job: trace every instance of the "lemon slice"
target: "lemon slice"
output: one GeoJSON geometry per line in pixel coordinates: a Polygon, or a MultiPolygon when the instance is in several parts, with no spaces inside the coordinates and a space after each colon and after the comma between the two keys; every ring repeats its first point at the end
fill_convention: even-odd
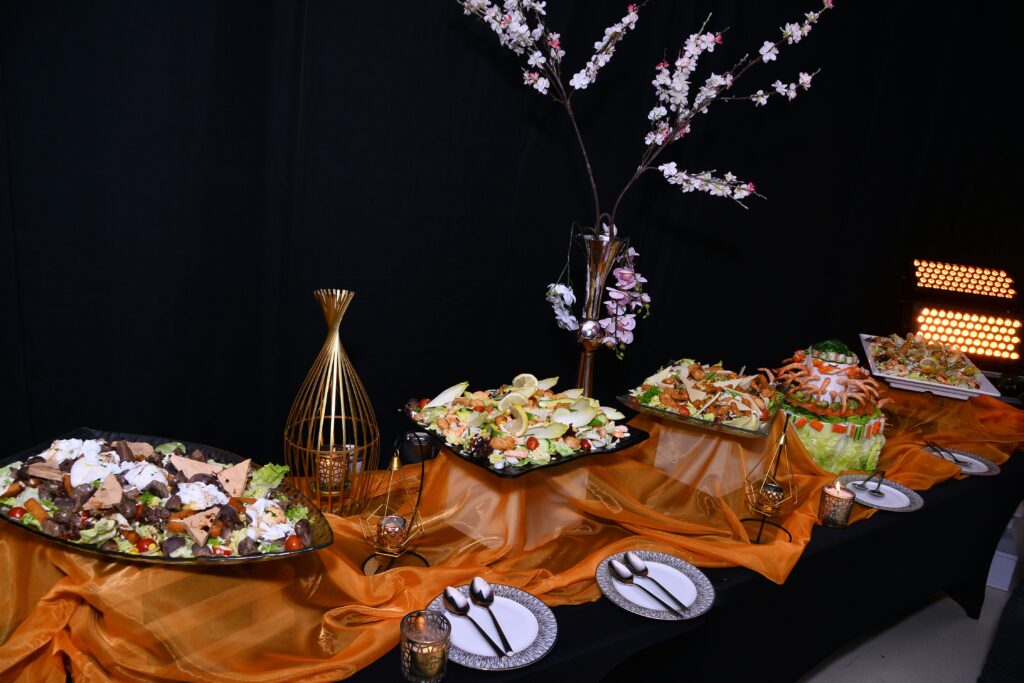
{"type": "Polygon", "coordinates": [[[539,384],[538,379],[533,375],[528,373],[524,373],[514,377],[512,385],[517,393],[521,393],[528,398],[536,392],[539,384]]]}
{"type": "Polygon", "coordinates": [[[513,391],[502,398],[498,404],[498,410],[504,412],[509,410],[516,405],[522,405],[526,403],[528,399],[517,391],[513,391]]]}
{"type": "Polygon", "coordinates": [[[506,431],[515,437],[522,437],[527,431],[529,418],[521,405],[513,405],[511,409],[516,418],[506,424],[506,431]]]}

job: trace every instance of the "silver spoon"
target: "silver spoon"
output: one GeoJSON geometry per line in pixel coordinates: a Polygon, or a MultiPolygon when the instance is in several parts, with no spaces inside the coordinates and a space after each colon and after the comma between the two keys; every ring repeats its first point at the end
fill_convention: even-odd
{"type": "Polygon", "coordinates": [[[944,447],[939,446],[933,442],[925,440],[925,443],[929,448],[941,457],[946,457],[962,468],[970,468],[970,463],[957,457],[952,451],[944,447]]]}
{"type": "Polygon", "coordinates": [[[494,601],[494,594],[491,585],[486,581],[480,577],[474,577],[470,585],[469,594],[473,603],[486,608],[495,626],[507,654],[511,656],[514,652],[497,618],[490,607],[494,601]]]}
{"type": "Polygon", "coordinates": [[[868,493],[876,497],[884,497],[885,494],[881,493],[879,489],[883,483],[885,472],[881,470],[875,470],[868,479],[858,482],[854,482],[850,485],[860,490],[867,490],[868,484],[877,476],[879,480],[874,490],[869,490],[868,493]]]}
{"type": "Polygon", "coordinates": [[[442,601],[445,608],[448,612],[460,616],[466,617],[476,628],[480,634],[492,648],[498,657],[503,657],[507,655],[490,637],[484,630],[469,614],[470,604],[469,600],[454,588],[449,586],[445,588],[442,597],[442,601]]]}
{"type": "Polygon", "coordinates": [[[677,609],[672,607],[656,595],[643,586],[635,582],[634,576],[626,566],[617,560],[611,558],[608,562],[612,576],[617,580],[628,585],[633,585],[642,590],[668,611],[674,614],[685,617],[685,615],[677,609]]]}
{"type": "Polygon", "coordinates": [[[648,567],[644,561],[632,551],[625,552],[626,567],[635,575],[650,580],[664,593],[672,599],[684,612],[688,611],[686,605],[666,588],[655,578],[649,575],[648,567]]]}

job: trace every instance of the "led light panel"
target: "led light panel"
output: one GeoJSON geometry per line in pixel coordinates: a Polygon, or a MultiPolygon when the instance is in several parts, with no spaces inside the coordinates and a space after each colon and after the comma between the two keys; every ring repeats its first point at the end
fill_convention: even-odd
{"type": "Polygon", "coordinates": [[[1012,299],[1017,295],[1013,280],[1005,271],[973,266],[968,266],[923,260],[913,260],[917,287],[957,292],[975,295],[1012,299]]]}
{"type": "Polygon", "coordinates": [[[1020,337],[1021,321],[1013,318],[979,314],[966,311],[951,310],[925,307],[920,310],[917,316],[917,333],[927,340],[936,340],[955,347],[970,355],[1016,361],[1020,358],[1020,337]]]}

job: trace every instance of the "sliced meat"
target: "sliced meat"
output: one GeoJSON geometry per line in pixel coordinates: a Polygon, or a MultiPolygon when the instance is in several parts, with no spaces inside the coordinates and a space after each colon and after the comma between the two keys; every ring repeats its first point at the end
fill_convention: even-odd
{"type": "Polygon", "coordinates": [[[170,556],[172,553],[186,545],[186,538],[179,536],[170,536],[161,543],[161,551],[164,556],[170,556]]]}

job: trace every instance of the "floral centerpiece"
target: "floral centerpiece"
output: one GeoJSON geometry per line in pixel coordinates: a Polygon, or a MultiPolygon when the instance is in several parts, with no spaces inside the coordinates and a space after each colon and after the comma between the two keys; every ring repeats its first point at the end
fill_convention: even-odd
{"type": "Polygon", "coordinates": [[[616,220],[622,200],[631,187],[648,171],[659,171],[665,179],[685,193],[696,191],[729,198],[743,206],[743,199],[758,195],[753,182],[741,180],[731,172],[691,171],[663,158],[664,151],[690,134],[693,120],[719,102],[744,100],[763,107],[771,98],[795,99],[801,91],[810,89],[814,73],[801,72],[793,82],[778,81],[744,96],[730,95],[737,81],[757,64],[776,60],[784,46],[796,44],[809,34],[824,12],[833,8],[833,0],[825,0],[821,9],[805,13],[803,20],[784,24],[779,39],[765,41],[753,57],[748,53],[724,73],[710,73],[698,87],[694,78],[700,59],[724,43],[723,33],[701,30],[689,36],[672,61],[663,60],[656,65],[653,81],[655,103],[647,116],[651,127],[645,138],[639,165],[614,200],[610,212],[603,210],[590,158],[573,109],[573,94],[594,84],[602,68],[608,64],[622,39],[637,25],[640,6],[629,4],[625,16],[604,30],[587,62],[565,82],[562,71],[564,51],[561,35],[546,26],[546,2],[538,0],[506,0],[500,5],[488,0],[458,0],[467,14],[477,17],[497,35],[499,42],[526,61],[522,69],[523,83],[558,103],[566,113],[581,153],[592,196],[594,217],[588,240],[588,283],[581,317],[572,312],[577,299],[566,268],[556,283],[548,285],[546,298],[553,307],[559,327],[576,332],[585,350],[581,364],[580,381],[591,380],[592,368],[584,373],[587,353],[602,344],[615,350],[619,357],[632,341],[637,317],[649,314],[651,298],[642,288],[646,280],[636,271],[637,252],[619,235],[616,220]],[[609,274],[615,275],[615,287],[603,287],[609,274]]]}

